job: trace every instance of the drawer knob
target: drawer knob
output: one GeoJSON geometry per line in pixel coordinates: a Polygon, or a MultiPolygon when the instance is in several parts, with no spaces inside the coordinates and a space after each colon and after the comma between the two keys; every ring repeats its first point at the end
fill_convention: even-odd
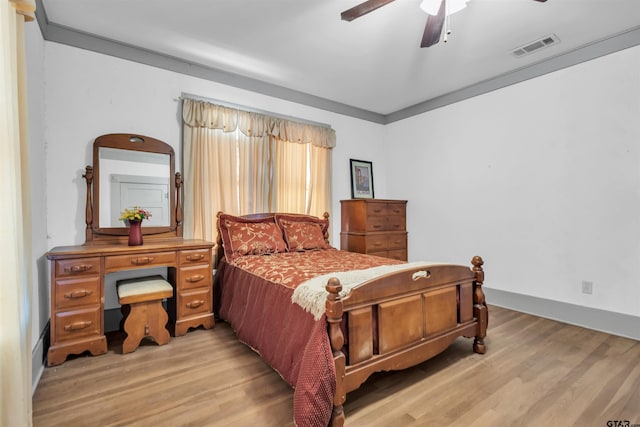
{"type": "Polygon", "coordinates": [[[374,223],[373,228],[378,229],[376,228],[380,228],[383,226],[380,224],[375,224],[374,223]]]}
{"type": "Polygon", "coordinates": [[[140,265],[144,265],[152,263],[154,258],[152,257],[139,257],[141,258],[136,258],[131,260],[131,262],[132,264],[137,266],[140,265]]]}
{"type": "Polygon", "coordinates": [[[64,298],[71,299],[75,299],[82,298],[88,296],[90,296],[93,292],[89,290],[81,289],[83,290],[77,290],[70,292],[64,294],[64,298]]]}
{"type": "Polygon", "coordinates": [[[195,300],[197,301],[193,301],[186,304],[187,307],[192,309],[197,308],[203,305],[206,302],[203,300],[195,300]]]}
{"type": "Polygon", "coordinates": [[[194,275],[187,278],[186,281],[192,283],[198,282],[204,279],[205,277],[206,276],[199,274],[201,275],[194,275]]]}
{"type": "Polygon", "coordinates": [[[191,255],[188,255],[186,258],[187,261],[198,261],[203,259],[206,257],[202,254],[195,254],[191,255]]]}
{"type": "Polygon", "coordinates": [[[82,273],[90,270],[94,267],[93,266],[89,264],[80,264],[76,265],[73,265],[64,269],[65,272],[73,274],[82,273]]]}
{"type": "Polygon", "coordinates": [[[84,329],[92,325],[92,321],[79,321],[81,322],[77,322],[67,325],[65,325],[64,330],[67,331],[75,331],[84,329]]]}

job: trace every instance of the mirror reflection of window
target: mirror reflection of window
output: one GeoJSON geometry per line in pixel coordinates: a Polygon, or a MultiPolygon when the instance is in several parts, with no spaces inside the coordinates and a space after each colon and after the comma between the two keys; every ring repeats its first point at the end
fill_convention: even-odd
{"type": "Polygon", "coordinates": [[[170,156],[166,154],[150,153],[146,152],[100,147],[100,194],[99,209],[100,227],[122,227],[126,225],[119,218],[122,211],[126,208],[137,206],[150,211],[152,215],[150,219],[143,221],[142,226],[168,226],[170,222],[170,156]]]}

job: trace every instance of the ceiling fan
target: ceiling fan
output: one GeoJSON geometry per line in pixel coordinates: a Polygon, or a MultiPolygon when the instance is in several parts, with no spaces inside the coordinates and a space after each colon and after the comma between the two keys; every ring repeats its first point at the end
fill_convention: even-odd
{"type": "MultiPolygon", "coordinates": [[[[422,2],[421,7],[426,10],[430,4],[435,4],[437,8],[437,13],[435,8],[431,7],[433,11],[428,11],[428,16],[421,43],[422,48],[431,46],[439,42],[443,29],[446,17],[450,14],[465,7],[468,0],[459,1],[453,0],[432,0],[422,2]],[[455,3],[462,4],[457,9],[447,11],[447,3],[455,3]]],[[[351,21],[369,13],[395,0],[368,0],[353,7],[341,13],[341,19],[347,21],[351,21]]],[[[534,0],[540,2],[545,2],[548,0],[534,0]]]]}

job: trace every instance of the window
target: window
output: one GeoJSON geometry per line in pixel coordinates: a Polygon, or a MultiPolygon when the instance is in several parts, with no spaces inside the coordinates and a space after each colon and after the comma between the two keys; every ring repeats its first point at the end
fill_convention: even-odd
{"type": "Polygon", "coordinates": [[[215,228],[217,211],[238,215],[262,212],[276,212],[301,213],[319,216],[331,209],[331,154],[335,141],[335,133],[332,129],[294,122],[257,113],[248,112],[199,101],[185,99],[183,104],[184,142],[185,236],[214,240],[217,234],[215,228]]]}

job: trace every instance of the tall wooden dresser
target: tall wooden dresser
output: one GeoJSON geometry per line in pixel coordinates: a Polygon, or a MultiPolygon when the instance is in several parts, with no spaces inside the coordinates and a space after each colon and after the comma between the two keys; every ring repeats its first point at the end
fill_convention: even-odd
{"type": "Polygon", "coordinates": [[[408,257],[407,250],[406,209],[407,200],[361,199],[341,200],[341,249],[344,250],[380,256],[395,259],[407,261],[408,257]]]}

